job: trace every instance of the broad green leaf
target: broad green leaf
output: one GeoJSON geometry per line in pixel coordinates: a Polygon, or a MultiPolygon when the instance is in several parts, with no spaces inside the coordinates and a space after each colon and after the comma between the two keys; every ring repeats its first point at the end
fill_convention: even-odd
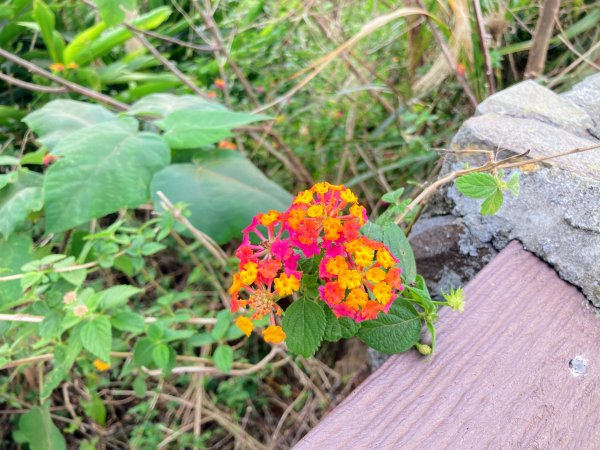
{"type": "Polygon", "coordinates": [[[79,269],[74,271],[62,272],[60,273],[61,277],[65,279],[68,282],[77,287],[79,287],[85,280],[87,276],[87,269],[79,269]]]}
{"type": "Polygon", "coordinates": [[[378,242],[383,242],[384,237],[383,232],[383,228],[380,226],[368,220],[367,223],[361,227],[360,232],[370,239],[374,240],[378,242]]]}
{"type": "Polygon", "coordinates": [[[130,125],[120,122],[107,122],[91,126],[73,133],[64,139],[55,147],[55,153],[62,157],[49,168],[44,179],[44,194],[46,218],[46,228],[48,232],[63,231],[124,208],[134,208],[148,200],[150,182],[154,174],[169,163],[170,155],[168,147],[162,138],[154,133],[144,132],[139,133],[130,125]]]}
{"type": "Polygon", "coordinates": [[[518,196],[520,193],[520,183],[519,174],[518,172],[514,172],[511,177],[508,183],[508,188],[513,195],[518,196]]]}
{"type": "Polygon", "coordinates": [[[349,318],[345,317],[339,317],[338,320],[340,324],[341,330],[342,338],[347,339],[355,336],[359,330],[361,326],[360,324],[349,318]]]}
{"type": "Polygon", "coordinates": [[[172,113],[178,110],[184,109],[205,110],[226,110],[226,108],[220,104],[206,100],[200,97],[192,95],[176,95],[168,93],[159,93],[146,96],[133,104],[127,113],[134,115],[148,117],[163,118],[172,113]]]}
{"type": "Polygon", "coordinates": [[[197,148],[205,145],[212,144],[232,136],[232,129],[255,122],[268,119],[268,116],[222,110],[207,110],[203,108],[186,108],[188,109],[177,110],[165,116],[165,118],[156,122],[156,125],[165,131],[164,137],[173,149],[197,148]]]}
{"type": "Polygon", "coordinates": [[[360,329],[357,334],[360,340],[370,347],[383,353],[390,354],[400,353],[409,349],[419,341],[421,328],[421,321],[418,313],[410,303],[402,300],[396,300],[390,309],[388,314],[381,312],[376,319],[363,322],[360,329]]]}
{"type": "Polygon", "coordinates": [[[66,442],[60,431],[52,421],[49,412],[47,403],[44,407],[37,407],[32,409],[27,413],[22,415],[19,419],[19,430],[25,438],[31,450],[66,450],[66,442]]]}
{"type": "Polygon", "coordinates": [[[95,356],[103,361],[109,361],[112,342],[112,338],[111,325],[109,321],[106,317],[99,316],[89,320],[81,327],[80,336],[83,347],[95,356]]]}
{"type": "Polygon", "coordinates": [[[135,0],[95,0],[95,2],[98,7],[102,20],[110,27],[120,24],[126,19],[126,11],[131,13],[135,12],[137,5],[135,0]]]}
{"type": "Polygon", "coordinates": [[[475,172],[459,177],[455,182],[457,189],[467,197],[476,198],[485,198],[491,195],[494,191],[498,189],[498,184],[496,179],[489,173],[479,173],[475,172]]]}
{"type": "Polygon", "coordinates": [[[116,329],[122,331],[126,331],[137,334],[141,333],[144,329],[145,324],[144,317],[136,313],[130,311],[126,311],[117,314],[111,318],[111,322],[112,326],[116,329]]]}
{"type": "Polygon", "coordinates": [[[40,337],[47,339],[55,338],[59,337],[62,332],[62,322],[64,317],[62,313],[58,311],[54,310],[45,315],[44,319],[42,321],[39,325],[38,330],[40,337]]]}
{"type": "Polygon", "coordinates": [[[339,341],[342,337],[342,327],[338,319],[335,315],[331,309],[325,302],[321,302],[322,307],[325,315],[326,321],[325,329],[323,339],[329,342],[335,342],[339,341]]]}
{"type": "Polygon", "coordinates": [[[143,291],[143,290],[133,286],[127,285],[118,285],[107,289],[97,294],[100,298],[99,302],[102,310],[106,310],[121,307],[128,302],[129,298],[143,291]]]}
{"type": "Polygon", "coordinates": [[[17,172],[17,177],[15,182],[9,184],[0,190],[0,233],[6,238],[11,235],[17,226],[23,223],[31,212],[38,211],[42,208],[43,204],[42,183],[42,175],[23,169],[17,172]]]}
{"type": "Polygon", "coordinates": [[[38,136],[38,141],[47,147],[53,149],[60,139],[70,134],[75,131],[97,123],[117,120],[118,116],[108,110],[102,106],[89,103],[71,100],[53,100],[45,105],[41,108],[27,115],[23,120],[38,136]]]}
{"type": "Polygon", "coordinates": [[[321,306],[313,301],[303,298],[294,302],[286,309],[282,323],[283,330],[286,334],[286,343],[290,351],[295,354],[299,354],[307,358],[313,356],[321,343],[325,333],[326,319],[325,314],[321,306]]]}
{"type": "MultiPolygon", "coordinates": [[[[115,47],[121,45],[133,37],[133,33],[127,28],[121,27],[106,32],[101,35],[92,41],[85,51],[80,52],[75,58],[75,62],[81,66],[108,53],[115,47]]],[[[154,29],[163,23],[170,16],[171,12],[169,7],[164,6],[155,9],[138,17],[131,21],[132,25],[142,30],[150,30],[154,29]]]]}
{"type": "Polygon", "coordinates": [[[480,213],[483,215],[492,215],[499,211],[502,206],[504,197],[502,192],[498,189],[484,200],[481,206],[480,213]]]}
{"type": "Polygon", "coordinates": [[[267,212],[272,209],[284,211],[290,206],[292,199],[289,193],[267,178],[248,160],[236,152],[226,151],[208,152],[198,164],[178,164],[169,166],[156,174],[152,182],[151,190],[156,208],[160,205],[156,192],[161,191],[174,203],[182,202],[189,205],[191,223],[221,244],[241,235],[241,230],[246,227],[258,212],[267,212]]]}
{"type": "Polygon", "coordinates": [[[81,32],[74,37],[65,48],[63,52],[63,59],[65,64],[73,63],[82,52],[86,52],[92,42],[106,29],[107,25],[103,22],[100,22],[81,32]]]}
{"type": "Polygon", "coordinates": [[[217,315],[217,320],[214,326],[211,331],[212,337],[216,340],[220,340],[224,338],[226,334],[228,329],[233,321],[233,315],[227,310],[221,310],[217,315]]]}
{"type": "Polygon", "coordinates": [[[384,229],[384,238],[383,242],[393,255],[400,260],[400,265],[402,269],[402,274],[407,283],[411,283],[414,282],[417,274],[416,269],[416,264],[412,248],[402,229],[397,225],[392,223],[387,225],[384,229]]]}
{"type": "Polygon", "coordinates": [[[233,364],[233,359],[234,353],[232,348],[228,345],[219,345],[216,349],[213,355],[214,364],[220,371],[224,373],[228,373],[231,371],[233,364]]]}
{"type": "Polygon", "coordinates": [[[58,51],[55,45],[54,37],[55,19],[54,15],[50,8],[41,0],[34,0],[33,11],[33,17],[39,26],[42,37],[51,58],[55,62],[60,62],[62,58],[62,54],[59,55],[58,51]]]}

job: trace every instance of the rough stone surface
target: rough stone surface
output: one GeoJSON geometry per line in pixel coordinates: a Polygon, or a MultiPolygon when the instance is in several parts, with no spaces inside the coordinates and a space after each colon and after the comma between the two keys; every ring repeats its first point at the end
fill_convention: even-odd
{"type": "Polygon", "coordinates": [[[594,125],[592,119],[584,109],[580,107],[576,103],[564,101],[559,95],[533,81],[529,80],[514,85],[487,98],[476,108],[476,114],[496,113],[517,118],[529,118],[567,130],[573,133],[585,136],[594,125]]]}
{"type": "Polygon", "coordinates": [[[572,90],[561,95],[562,98],[568,100],[574,104],[585,110],[592,120],[595,125],[589,130],[596,138],[600,139],[600,101],[597,99],[600,95],[600,73],[591,76],[574,86],[572,90]]]}

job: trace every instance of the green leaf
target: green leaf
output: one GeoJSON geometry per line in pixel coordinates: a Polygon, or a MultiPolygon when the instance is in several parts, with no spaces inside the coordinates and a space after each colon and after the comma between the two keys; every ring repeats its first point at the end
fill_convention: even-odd
{"type": "Polygon", "coordinates": [[[386,193],[382,196],[382,200],[385,202],[393,204],[398,202],[404,191],[404,187],[398,189],[391,192],[386,193]]]}
{"type": "Polygon", "coordinates": [[[17,226],[24,222],[30,213],[41,209],[43,205],[42,180],[42,176],[37,173],[23,169],[18,172],[16,181],[5,186],[0,192],[0,233],[6,238],[14,231],[17,226]]]}
{"type": "Polygon", "coordinates": [[[111,322],[112,326],[117,329],[121,331],[126,331],[137,334],[143,332],[145,324],[144,317],[136,313],[130,311],[126,311],[117,314],[111,318],[111,322]]]}
{"type": "Polygon", "coordinates": [[[54,15],[50,8],[41,0],[35,0],[33,7],[33,17],[39,26],[42,37],[51,58],[55,62],[60,62],[63,55],[59,55],[55,45],[54,39],[55,19],[54,15]]]}
{"type": "Polygon", "coordinates": [[[152,350],[152,358],[155,364],[161,369],[165,370],[169,367],[170,359],[170,347],[164,343],[160,343],[155,346],[152,350]]]}
{"type": "Polygon", "coordinates": [[[68,372],[62,367],[56,367],[44,376],[43,386],[40,392],[40,399],[43,401],[49,397],[56,388],[60,385],[62,381],[66,379],[68,372]]]}
{"type": "Polygon", "coordinates": [[[0,166],[9,165],[18,165],[19,163],[19,159],[9,155],[0,155],[0,166]]]}
{"type": "Polygon", "coordinates": [[[133,353],[133,359],[135,364],[139,366],[147,366],[154,360],[152,355],[155,344],[152,340],[148,338],[143,338],[138,340],[134,346],[133,353]]]}
{"type": "Polygon", "coordinates": [[[111,324],[107,318],[102,316],[93,318],[85,323],[82,327],[80,332],[80,336],[83,347],[95,356],[103,361],[109,361],[112,342],[111,324]]]}
{"type": "Polygon", "coordinates": [[[221,310],[217,315],[217,320],[211,332],[212,337],[216,340],[220,340],[224,338],[230,325],[232,324],[233,316],[228,310],[221,310]]]}
{"type": "Polygon", "coordinates": [[[43,408],[36,407],[32,409],[27,413],[21,416],[19,420],[19,430],[25,438],[31,450],[66,450],[66,441],[58,428],[54,424],[51,419],[47,403],[43,408]]]}
{"type": "Polygon", "coordinates": [[[103,427],[106,423],[106,409],[103,402],[97,394],[93,393],[89,401],[82,401],[82,406],[86,415],[94,421],[103,427]]]}
{"type": "Polygon", "coordinates": [[[164,137],[173,149],[197,148],[202,146],[215,143],[232,136],[232,129],[258,121],[270,119],[268,116],[222,110],[211,110],[192,108],[178,110],[166,115],[164,119],[157,121],[156,125],[165,131],[164,137]]]}
{"type": "Polygon", "coordinates": [[[393,255],[400,260],[400,264],[403,276],[407,283],[411,283],[414,282],[417,274],[416,268],[416,264],[412,248],[402,229],[397,225],[392,223],[387,225],[384,229],[384,238],[383,242],[393,255]]]}
{"type": "Polygon", "coordinates": [[[74,286],[79,287],[85,280],[87,276],[87,269],[79,269],[74,271],[62,272],[60,273],[61,277],[74,286]]]}
{"type": "Polygon", "coordinates": [[[286,309],[282,323],[283,330],[286,334],[286,343],[290,351],[295,354],[299,354],[307,358],[315,354],[325,334],[326,319],[324,311],[320,305],[312,301],[303,298],[295,301],[286,309]]]}
{"type": "Polygon", "coordinates": [[[292,198],[286,191],[268,179],[248,160],[236,152],[224,151],[206,152],[207,157],[197,164],[177,164],[169,166],[156,174],[152,182],[151,190],[157,210],[161,205],[155,192],[161,191],[174,203],[181,202],[188,205],[191,213],[189,219],[193,225],[207,234],[220,244],[226,243],[235,237],[241,236],[241,230],[246,227],[258,212],[267,212],[272,209],[283,211],[290,206],[292,198]]]}
{"type": "Polygon", "coordinates": [[[231,371],[233,364],[233,359],[234,353],[232,348],[228,345],[219,345],[216,349],[213,355],[214,364],[220,371],[224,373],[228,373],[231,371]]]}
{"type": "Polygon", "coordinates": [[[518,196],[520,193],[520,182],[519,173],[514,171],[508,183],[508,188],[513,195],[518,196]]]}
{"type": "Polygon", "coordinates": [[[381,352],[388,354],[400,353],[409,349],[419,341],[421,328],[421,321],[418,313],[410,303],[404,300],[398,299],[393,304],[388,314],[381,312],[376,319],[363,322],[358,333],[359,339],[372,348],[381,352]]]}
{"type": "Polygon", "coordinates": [[[380,226],[368,220],[367,223],[361,227],[360,232],[368,238],[374,240],[378,242],[383,242],[383,228],[380,226]]]}
{"type": "Polygon", "coordinates": [[[143,290],[133,286],[127,285],[118,285],[107,289],[98,294],[100,297],[99,303],[102,310],[106,310],[121,307],[126,304],[131,297],[143,291],[143,290]]]}
{"type": "Polygon", "coordinates": [[[345,317],[339,317],[338,320],[340,324],[341,330],[342,338],[347,339],[353,337],[357,334],[360,329],[361,325],[353,320],[349,318],[345,317]]]}
{"type": "Polygon", "coordinates": [[[101,106],[89,103],[70,100],[53,100],[42,107],[26,116],[23,120],[38,136],[38,141],[47,147],[53,149],[60,139],[71,134],[75,131],[86,127],[92,125],[104,122],[117,120],[118,116],[101,106]]]}
{"type": "Polygon", "coordinates": [[[65,64],[73,63],[82,52],[86,52],[92,42],[106,29],[107,25],[103,22],[99,22],[79,33],[67,44],[63,52],[63,60],[65,64]]]}
{"type": "Polygon", "coordinates": [[[473,198],[485,198],[489,196],[498,189],[498,184],[496,179],[489,173],[479,173],[475,172],[460,177],[456,180],[455,184],[458,190],[466,196],[473,198]]]}
{"type": "Polygon", "coordinates": [[[146,96],[134,103],[127,112],[129,114],[146,117],[163,118],[172,113],[179,110],[192,108],[197,111],[204,110],[216,110],[227,111],[223,105],[209,101],[197,96],[191,95],[177,95],[166,93],[158,93],[146,96]]]}
{"type": "Polygon", "coordinates": [[[62,332],[62,328],[63,314],[58,311],[52,311],[47,314],[39,325],[38,331],[41,338],[48,339],[55,338],[59,337],[62,332]]]}
{"type": "Polygon", "coordinates": [[[321,303],[325,316],[326,320],[325,330],[323,338],[326,341],[331,342],[335,342],[339,341],[342,337],[342,327],[338,319],[333,312],[329,306],[326,303],[322,302],[321,303]]]}
{"type": "Polygon", "coordinates": [[[134,13],[137,7],[136,0],[95,0],[95,2],[98,7],[102,20],[110,27],[120,24],[126,19],[126,12],[134,13]]]}
{"type": "MultiPolygon", "coordinates": [[[[30,237],[25,235],[14,234],[7,240],[0,240],[0,276],[6,276],[16,274],[21,272],[20,268],[26,263],[31,260],[31,256],[33,243],[30,237]]],[[[20,298],[22,294],[21,285],[19,280],[0,282],[0,311],[10,307],[11,303],[20,298]]]]}
{"type": "Polygon", "coordinates": [[[63,231],[124,208],[134,208],[148,200],[150,182],[154,174],[169,163],[170,153],[167,145],[161,137],[153,133],[135,131],[136,124],[125,124],[121,122],[108,122],[90,126],[73,133],[60,141],[54,151],[62,157],[49,168],[44,179],[44,194],[46,218],[46,228],[49,233],[63,231]]]}
{"type": "Polygon", "coordinates": [[[499,211],[502,206],[504,197],[502,192],[498,188],[494,193],[484,200],[481,206],[480,213],[483,215],[492,215],[499,211]]]}

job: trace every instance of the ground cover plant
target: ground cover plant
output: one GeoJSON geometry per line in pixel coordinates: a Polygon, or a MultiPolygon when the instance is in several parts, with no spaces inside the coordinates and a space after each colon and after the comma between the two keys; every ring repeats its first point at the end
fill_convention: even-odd
{"type": "Polygon", "coordinates": [[[558,23],[544,49],[535,30],[541,16],[537,4],[529,1],[424,3],[419,0],[401,5],[380,1],[309,2],[120,0],[116,1],[20,0],[0,2],[0,436],[1,448],[289,448],[366,376],[367,347],[390,354],[416,348],[424,355],[436,354],[435,326],[438,308],[465,309],[461,287],[433,298],[418,271],[406,236],[433,190],[452,181],[464,195],[481,199],[481,214],[494,214],[505,196],[520,192],[515,160],[496,160],[493,153],[482,167],[467,167],[436,182],[440,152],[480,100],[528,74],[555,88],[567,88],[598,66],[599,10],[592,1],[557,5],[558,23]]]}

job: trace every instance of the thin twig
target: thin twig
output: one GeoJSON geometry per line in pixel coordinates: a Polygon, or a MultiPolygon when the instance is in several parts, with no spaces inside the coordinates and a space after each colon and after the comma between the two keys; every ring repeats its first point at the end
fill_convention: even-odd
{"type": "Polygon", "coordinates": [[[501,169],[520,167],[526,165],[533,164],[564,156],[580,153],[600,148],[600,144],[596,144],[591,146],[580,147],[556,154],[512,163],[506,161],[512,161],[515,157],[515,155],[500,161],[491,161],[479,167],[468,169],[463,169],[452,172],[439,179],[430,185],[417,196],[396,219],[395,222],[398,224],[417,206],[423,201],[430,197],[437,189],[459,177],[470,173],[479,172],[486,172],[501,169]]]}
{"type": "Polygon", "coordinates": [[[0,79],[5,81],[6,83],[26,89],[33,91],[45,93],[50,94],[64,94],[69,92],[67,88],[63,87],[44,86],[20,80],[4,73],[0,72],[0,79]]]}
{"type": "Polygon", "coordinates": [[[16,55],[4,49],[0,48],[0,56],[20,66],[25,68],[29,71],[55,82],[74,92],[96,100],[100,102],[111,106],[118,110],[123,111],[127,110],[129,106],[110,97],[90,89],[57,76],[41,68],[35,64],[23,59],[16,55]]]}
{"type": "Polygon", "coordinates": [[[480,0],[472,0],[473,8],[476,21],[479,40],[481,50],[484,56],[484,61],[485,71],[488,82],[488,91],[490,95],[495,94],[495,82],[493,69],[490,54],[486,44],[485,35],[483,14],[481,9],[480,0]]]}

